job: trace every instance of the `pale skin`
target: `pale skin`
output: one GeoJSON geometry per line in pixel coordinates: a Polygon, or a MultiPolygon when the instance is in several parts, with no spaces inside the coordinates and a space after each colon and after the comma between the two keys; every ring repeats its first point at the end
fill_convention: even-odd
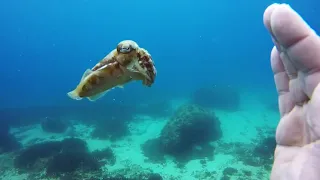
{"type": "Polygon", "coordinates": [[[283,4],[273,4],[267,8],[264,14],[264,24],[270,33],[275,45],[271,52],[271,66],[274,73],[275,84],[279,95],[279,106],[281,118],[276,133],[277,146],[275,152],[275,158],[271,174],[271,180],[320,180],[320,76],[320,38],[316,34],[296,12],[287,5],[283,4]]]}

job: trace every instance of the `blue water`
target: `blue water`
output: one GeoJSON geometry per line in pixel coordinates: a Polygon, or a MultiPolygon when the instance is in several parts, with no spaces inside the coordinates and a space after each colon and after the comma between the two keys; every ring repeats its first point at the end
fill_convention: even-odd
{"type": "MultiPolygon", "coordinates": [[[[264,0],[226,0],[222,1],[202,0],[151,1],[143,0],[124,0],[120,1],[92,0],[47,1],[41,0],[0,0],[0,60],[1,64],[0,77],[0,108],[16,108],[20,109],[33,108],[29,115],[37,114],[35,107],[60,107],[57,111],[44,113],[54,114],[66,107],[73,108],[78,105],[86,107],[103,109],[103,105],[113,103],[133,106],[139,104],[187,97],[200,87],[211,85],[222,84],[239,88],[266,88],[275,92],[272,72],[270,66],[270,51],[273,46],[271,39],[263,24],[263,13],[266,7],[276,1],[264,0]],[[69,98],[66,93],[75,88],[85,70],[92,67],[113,49],[121,40],[130,39],[135,41],[152,55],[158,74],[152,87],[148,88],[141,85],[141,81],[125,85],[124,89],[114,89],[96,102],[90,102],[86,100],[76,101],[69,98]]],[[[316,0],[301,1],[297,0],[281,0],[277,3],[289,3],[313,28],[316,32],[320,32],[320,1],[316,0]]]]}
{"type": "MultiPolygon", "coordinates": [[[[266,7],[275,1],[238,0],[218,1],[201,0],[171,1],[84,1],[42,1],[38,0],[24,1],[0,1],[0,18],[1,26],[0,57],[2,65],[0,80],[4,84],[1,89],[0,103],[1,107],[20,107],[36,105],[74,104],[66,95],[78,82],[82,74],[86,69],[91,67],[113,49],[119,41],[126,39],[133,39],[142,47],[146,48],[152,55],[158,71],[156,82],[152,88],[142,88],[139,84],[129,85],[124,89],[138,96],[140,100],[148,99],[149,95],[165,93],[169,96],[175,96],[182,91],[186,93],[193,88],[208,83],[217,83],[221,82],[241,86],[274,86],[269,63],[269,54],[272,44],[269,36],[262,23],[262,15],[266,7]]],[[[320,22],[316,18],[319,13],[319,2],[315,1],[302,2],[301,1],[282,1],[290,4],[318,31],[320,22]]],[[[126,93],[118,90],[109,94],[103,101],[109,101],[116,98],[120,101],[130,101],[131,97],[126,93]]]]}

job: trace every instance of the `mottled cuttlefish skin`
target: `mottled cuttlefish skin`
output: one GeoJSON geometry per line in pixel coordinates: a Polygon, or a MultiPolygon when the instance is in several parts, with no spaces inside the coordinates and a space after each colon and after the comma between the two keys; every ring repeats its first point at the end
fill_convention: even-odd
{"type": "Polygon", "coordinates": [[[88,77],[84,79],[83,83],[80,83],[79,86],[80,86],[79,97],[83,98],[84,97],[89,97],[103,92],[111,89],[117,86],[125,84],[132,80],[132,77],[124,73],[124,70],[119,67],[118,63],[114,62],[109,64],[108,68],[102,68],[98,70],[92,72],[88,77]]]}
{"type": "Polygon", "coordinates": [[[154,63],[151,56],[148,51],[144,49],[139,47],[137,43],[131,40],[126,40],[121,42],[117,45],[116,49],[113,50],[91,69],[86,70],[80,82],[74,90],[67,93],[69,97],[76,100],[80,100],[83,98],[87,98],[91,101],[95,101],[101,97],[107,92],[112,89],[116,87],[122,88],[124,84],[134,81],[141,80],[145,86],[151,87],[155,80],[157,73],[154,63]]]}
{"type": "Polygon", "coordinates": [[[112,51],[106,56],[90,70],[94,71],[111,63],[118,62],[120,66],[125,67],[130,71],[140,72],[142,76],[144,76],[143,80],[143,84],[150,87],[154,82],[157,74],[156,67],[155,69],[154,63],[151,56],[147,50],[143,48],[140,48],[138,44],[135,42],[131,40],[124,40],[119,43],[116,48],[112,51]]]}

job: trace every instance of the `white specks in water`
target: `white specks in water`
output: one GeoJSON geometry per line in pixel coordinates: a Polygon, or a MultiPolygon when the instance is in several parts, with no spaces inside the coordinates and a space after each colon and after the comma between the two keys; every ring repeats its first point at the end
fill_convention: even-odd
{"type": "MultiPolygon", "coordinates": [[[[230,83],[229,85],[227,85],[228,88],[232,88],[231,87],[230,83]]],[[[218,86],[214,84],[213,86],[214,88],[218,86]]]]}

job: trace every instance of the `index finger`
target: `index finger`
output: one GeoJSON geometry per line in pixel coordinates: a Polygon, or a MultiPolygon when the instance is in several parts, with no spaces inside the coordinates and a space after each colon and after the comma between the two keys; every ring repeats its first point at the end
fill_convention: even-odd
{"type": "Polygon", "coordinates": [[[287,64],[293,66],[297,72],[303,72],[306,79],[303,81],[307,82],[304,90],[306,94],[310,97],[315,87],[319,83],[320,79],[316,80],[315,76],[308,76],[311,74],[320,70],[320,39],[316,34],[307,24],[301,17],[298,13],[293,10],[289,5],[283,4],[279,5],[275,4],[269,7],[265,12],[264,17],[264,24],[275,40],[279,50],[286,70],[291,69],[287,64]]]}

